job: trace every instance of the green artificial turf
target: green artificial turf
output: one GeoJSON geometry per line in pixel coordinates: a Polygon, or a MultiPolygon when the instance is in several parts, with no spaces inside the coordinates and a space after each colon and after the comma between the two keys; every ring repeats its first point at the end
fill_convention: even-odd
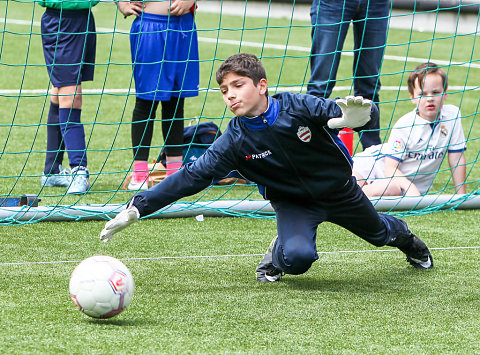
{"type": "MultiPolygon", "coordinates": [[[[431,247],[436,267],[426,272],[410,267],[400,252],[390,248],[377,249],[340,228],[326,222],[319,228],[317,242],[319,259],[305,275],[285,276],[280,283],[262,284],[255,280],[255,267],[276,233],[274,219],[239,218],[171,219],[141,221],[105,244],[97,239],[105,222],[48,222],[0,227],[0,352],[5,354],[210,353],[288,354],[311,353],[368,353],[381,354],[444,353],[467,354],[480,352],[478,277],[479,235],[479,210],[439,212],[405,218],[411,229],[431,247]],[[68,295],[68,280],[76,264],[91,255],[107,254],[125,261],[137,283],[132,303],[123,313],[109,320],[94,320],[78,311],[68,295]]],[[[40,92],[19,95],[2,91],[0,95],[0,198],[28,193],[40,196],[42,206],[124,203],[133,193],[120,189],[132,163],[130,124],[134,97],[125,93],[85,93],[82,118],[87,134],[92,190],[83,196],[64,196],[64,189],[39,187],[45,153],[48,95],[40,92]]],[[[186,101],[186,120],[215,121],[223,130],[231,116],[218,93],[214,75],[221,61],[237,51],[250,52],[260,56],[267,69],[271,93],[290,86],[305,88],[309,78],[308,60],[311,28],[307,22],[199,13],[196,19],[200,44],[202,94],[186,101]],[[243,42],[208,42],[211,38],[243,42]],[[288,44],[296,47],[274,47],[288,44]]],[[[33,2],[2,1],[0,7],[2,31],[0,35],[0,90],[46,90],[49,86],[41,45],[39,21],[44,10],[33,2]]],[[[388,59],[393,56],[467,63],[479,61],[475,35],[448,35],[390,29],[381,79],[384,88],[405,86],[408,73],[419,63],[388,59]]],[[[99,34],[95,81],[84,84],[84,90],[133,89],[128,33],[132,17],[124,21],[113,4],[103,3],[94,9],[99,34]]],[[[450,90],[448,102],[461,107],[463,127],[468,140],[467,161],[467,192],[478,191],[479,171],[476,165],[479,150],[478,91],[450,90]]],[[[384,90],[380,91],[382,136],[388,137],[390,127],[400,116],[413,109],[405,90],[384,90]]],[[[253,187],[217,187],[186,200],[261,199],[253,187]]],[[[478,86],[478,69],[453,64],[449,69],[449,86],[478,86]]],[[[351,86],[352,56],[342,56],[337,86],[351,86]]],[[[452,193],[446,164],[435,180],[434,192],[452,193]]],[[[157,156],[164,142],[157,122],[150,158],[157,156]]],[[[350,32],[343,50],[352,51],[352,36],[350,32]]],[[[351,90],[335,91],[334,96],[350,95],[351,90]]]]}
{"type": "Polygon", "coordinates": [[[255,268],[275,232],[275,221],[238,218],[206,218],[203,223],[193,219],[144,220],[132,226],[106,244],[98,240],[102,222],[49,222],[32,225],[0,227],[0,242],[2,249],[0,267],[0,350],[4,353],[269,353],[475,353],[480,351],[479,329],[478,260],[480,250],[478,210],[438,213],[406,219],[409,226],[431,247],[436,268],[426,271],[414,269],[405,261],[402,253],[391,248],[375,248],[337,226],[327,223],[320,226],[317,241],[319,259],[307,273],[298,276],[286,275],[279,283],[263,284],[255,281],[255,268]],[[69,276],[78,262],[90,256],[100,254],[110,255],[123,260],[132,273],[136,284],[135,294],[131,304],[123,313],[109,320],[95,320],[81,313],[70,299],[68,291],[69,276]]]}

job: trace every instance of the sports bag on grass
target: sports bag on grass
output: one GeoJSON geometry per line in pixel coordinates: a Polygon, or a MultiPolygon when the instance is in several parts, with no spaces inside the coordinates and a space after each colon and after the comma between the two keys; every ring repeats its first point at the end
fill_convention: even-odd
{"type": "MultiPolygon", "coordinates": [[[[185,146],[183,150],[183,166],[198,159],[208,148],[221,133],[218,126],[212,122],[207,122],[189,126],[184,128],[184,142],[185,146]]],[[[166,156],[164,151],[162,150],[160,157],[160,161],[155,161],[151,164],[149,164],[150,176],[155,184],[166,178],[166,156]]],[[[215,180],[215,185],[240,184],[247,184],[246,180],[239,178],[238,174],[233,173],[226,178],[219,180],[215,180]]]]}
{"type": "MultiPolygon", "coordinates": [[[[208,148],[221,133],[221,132],[216,124],[212,122],[207,122],[189,126],[184,128],[184,138],[183,159],[183,166],[198,159],[208,148]]],[[[163,149],[160,155],[160,161],[165,167],[166,163],[166,157],[165,152],[163,149]]]]}

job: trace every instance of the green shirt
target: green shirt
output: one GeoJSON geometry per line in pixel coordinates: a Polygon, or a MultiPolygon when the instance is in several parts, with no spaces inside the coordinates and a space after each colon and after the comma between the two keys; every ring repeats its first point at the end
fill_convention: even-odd
{"type": "Polygon", "coordinates": [[[60,10],[73,10],[88,9],[98,4],[100,0],[41,0],[37,2],[43,7],[52,8],[60,10]]]}

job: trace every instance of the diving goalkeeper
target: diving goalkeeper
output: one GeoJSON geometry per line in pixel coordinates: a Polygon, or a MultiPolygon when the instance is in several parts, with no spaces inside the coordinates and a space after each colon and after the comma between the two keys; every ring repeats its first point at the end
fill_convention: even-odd
{"type": "Polygon", "coordinates": [[[345,127],[359,130],[368,128],[371,117],[378,114],[376,106],[361,97],[348,97],[336,100],[319,98],[309,95],[284,93],[269,96],[265,68],[253,54],[235,54],[227,59],[215,73],[225,104],[236,116],[230,121],[226,130],[201,157],[170,176],[157,185],[133,196],[126,209],[106,224],[99,238],[106,242],[116,233],[133,223],[139,218],[150,214],[182,198],[199,192],[210,185],[215,178],[227,176],[230,172],[236,170],[245,178],[258,184],[259,192],[270,201],[276,213],[278,235],[273,240],[257,268],[257,281],[272,282],[280,280],[283,274],[304,274],[318,258],[316,248],[317,226],[326,221],[340,225],[375,246],[394,246],[404,252],[409,263],[420,270],[433,268],[433,259],[425,243],[409,230],[405,222],[392,216],[378,213],[352,176],[352,161],[345,146],[337,137],[338,129],[345,127]]]}

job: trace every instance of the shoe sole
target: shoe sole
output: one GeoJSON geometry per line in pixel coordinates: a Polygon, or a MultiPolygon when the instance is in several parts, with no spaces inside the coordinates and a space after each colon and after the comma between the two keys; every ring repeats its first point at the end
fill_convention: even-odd
{"type": "Polygon", "coordinates": [[[46,181],[48,182],[44,182],[46,183],[41,182],[41,186],[44,187],[68,187],[70,186],[70,182],[62,183],[54,183],[46,181]]]}
{"type": "Polygon", "coordinates": [[[67,190],[66,193],[67,195],[71,195],[82,194],[87,193],[89,191],[89,187],[91,186],[89,186],[84,190],[72,190],[74,191],[67,190]]]}
{"type": "Polygon", "coordinates": [[[414,267],[420,269],[432,269],[434,265],[433,264],[433,259],[431,255],[428,255],[427,260],[428,261],[422,261],[414,258],[408,257],[407,256],[407,261],[414,267]]]}
{"type": "Polygon", "coordinates": [[[136,191],[141,190],[143,191],[148,190],[148,187],[146,187],[142,185],[143,186],[136,187],[132,186],[128,186],[126,190],[131,191],[136,191]]]}
{"type": "Polygon", "coordinates": [[[265,275],[265,277],[268,281],[269,282],[275,282],[280,280],[281,279],[281,275],[279,274],[280,275],[268,276],[270,275],[265,275]]]}
{"type": "Polygon", "coordinates": [[[265,283],[273,282],[277,282],[281,279],[281,275],[270,276],[265,274],[257,274],[257,281],[265,283]]]}
{"type": "Polygon", "coordinates": [[[69,186],[69,184],[66,185],[62,184],[43,184],[40,186],[45,187],[63,187],[65,188],[69,186]]]}

